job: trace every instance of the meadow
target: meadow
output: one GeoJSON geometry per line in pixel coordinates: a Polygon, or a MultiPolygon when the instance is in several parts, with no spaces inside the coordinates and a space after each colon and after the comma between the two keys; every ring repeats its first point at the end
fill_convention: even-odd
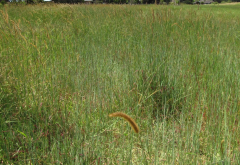
{"type": "Polygon", "coordinates": [[[10,5],[0,6],[0,141],[0,163],[7,164],[129,164],[137,165],[144,164],[240,164],[240,39],[240,5],[181,5],[177,6],[165,5],[93,5],[40,4],[36,5],[10,5]],[[138,134],[133,131],[127,122],[119,118],[109,118],[108,114],[119,111],[123,112],[133,117],[141,130],[138,134]]]}

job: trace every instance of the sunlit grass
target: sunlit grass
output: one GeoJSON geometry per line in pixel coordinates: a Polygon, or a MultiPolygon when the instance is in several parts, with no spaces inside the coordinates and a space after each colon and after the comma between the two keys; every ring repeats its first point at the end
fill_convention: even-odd
{"type": "Polygon", "coordinates": [[[233,6],[199,6],[111,5],[54,5],[12,6],[1,7],[0,32],[0,105],[1,121],[0,147],[0,161],[5,164],[107,164],[239,164],[240,160],[239,101],[239,77],[240,29],[239,10],[239,5],[233,6]],[[125,121],[117,119],[109,119],[108,115],[117,111],[121,111],[133,117],[140,128],[140,134],[135,134],[125,121]]]}

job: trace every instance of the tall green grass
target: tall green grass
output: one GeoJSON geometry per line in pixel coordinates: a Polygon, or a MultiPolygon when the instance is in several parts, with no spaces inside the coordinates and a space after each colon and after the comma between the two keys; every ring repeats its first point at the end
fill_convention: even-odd
{"type": "Polygon", "coordinates": [[[141,5],[137,6],[119,5],[58,5],[9,6],[1,7],[0,26],[0,126],[1,130],[0,139],[0,162],[4,164],[154,164],[240,164],[240,158],[239,85],[240,21],[239,12],[231,7],[240,9],[238,5],[230,7],[213,5],[207,6],[150,6],[141,5]],[[134,118],[140,127],[140,134],[135,134],[125,121],[119,119],[109,119],[107,114],[121,110],[134,118]]]}

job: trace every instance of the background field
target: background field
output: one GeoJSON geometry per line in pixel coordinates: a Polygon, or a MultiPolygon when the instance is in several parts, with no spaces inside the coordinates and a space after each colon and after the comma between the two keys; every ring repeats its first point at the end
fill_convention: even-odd
{"type": "Polygon", "coordinates": [[[21,5],[0,7],[0,26],[0,160],[1,164],[159,164],[240,164],[240,87],[240,5],[169,6],[149,5],[39,5],[29,6],[21,5]],[[121,110],[133,117],[140,127],[140,134],[135,134],[124,120],[116,118],[109,118],[108,114],[121,110]]]}

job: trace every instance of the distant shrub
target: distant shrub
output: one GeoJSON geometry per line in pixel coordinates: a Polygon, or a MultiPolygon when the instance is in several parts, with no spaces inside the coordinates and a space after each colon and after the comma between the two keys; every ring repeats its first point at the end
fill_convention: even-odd
{"type": "Polygon", "coordinates": [[[0,4],[3,5],[7,4],[6,3],[5,0],[1,0],[0,4]]]}
{"type": "Polygon", "coordinates": [[[35,2],[32,0],[26,0],[26,3],[29,4],[33,4],[35,2]]]}
{"type": "Polygon", "coordinates": [[[184,3],[187,4],[193,4],[193,0],[185,0],[184,3]]]}
{"type": "Polygon", "coordinates": [[[211,4],[220,4],[218,2],[214,2],[211,4]]]}

